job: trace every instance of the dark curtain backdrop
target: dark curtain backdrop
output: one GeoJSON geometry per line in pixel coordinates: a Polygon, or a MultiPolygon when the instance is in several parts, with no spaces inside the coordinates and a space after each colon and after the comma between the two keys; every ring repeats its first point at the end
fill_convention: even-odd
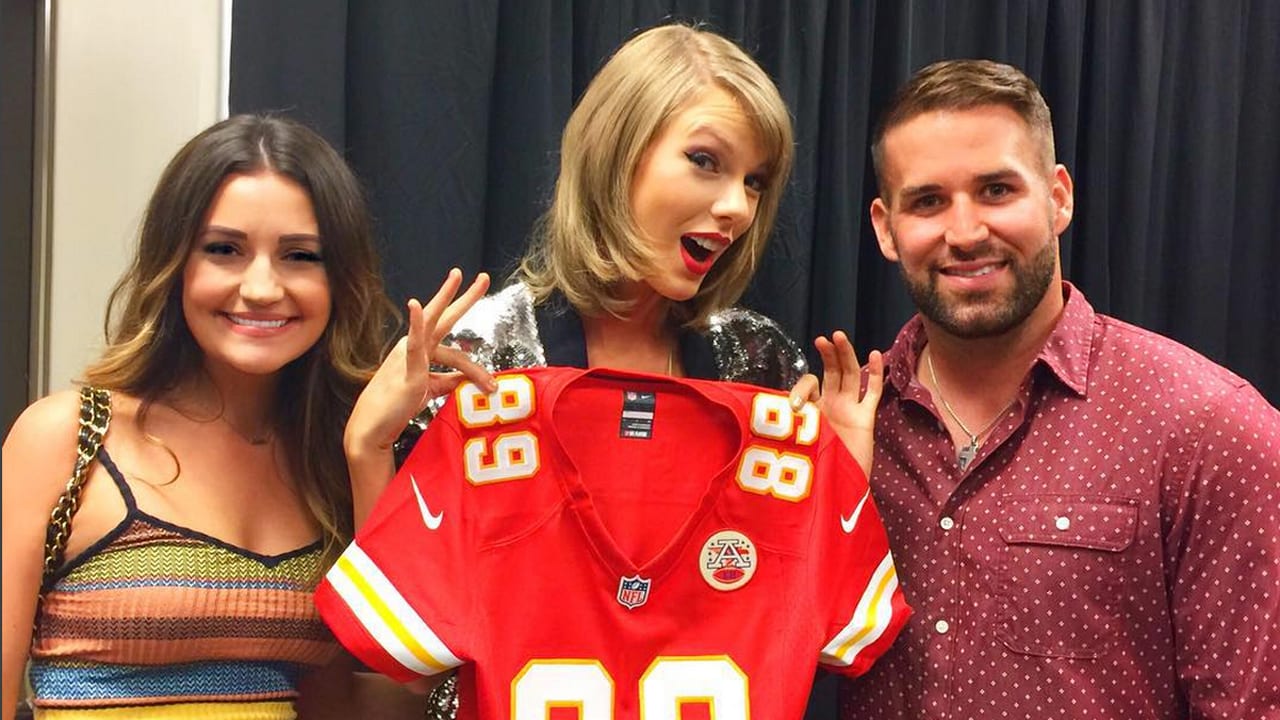
{"type": "Polygon", "coordinates": [[[1039,82],[1053,111],[1059,157],[1076,177],[1077,217],[1063,241],[1064,272],[1100,310],[1174,337],[1247,377],[1280,405],[1280,242],[1280,131],[1280,3],[1269,0],[969,0],[697,0],[660,2],[653,0],[279,0],[234,4],[231,103],[233,111],[283,110],[312,123],[345,152],[369,189],[383,241],[389,287],[396,299],[432,293],[449,266],[507,274],[525,245],[530,227],[547,202],[556,170],[559,134],[576,98],[608,53],[632,33],[670,18],[702,21],[743,44],[775,78],[796,119],[798,158],[768,257],[744,303],[775,317],[799,340],[840,328],[852,329],[858,349],[886,348],[912,309],[895,271],[877,252],[866,209],[875,191],[867,146],[876,111],[912,70],[943,57],[988,57],[1018,65],[1039,82]]]}
{"type": "MultiPolygon", "coordinates": [[[[451,265],[506,274],[524,247],[530,227],[547,203],[555,176],[559,134],[577,96],[612,49],[640,29],[671,18],[704,21],[743,44],[775,78],[796,119],[797,165],[767,259],[746,299],[804,341],[837,328],[852,329],[858,349],[885,348],[913,310],[893,267],[879,256],[866,209],[875,192],[867,142],[876,111],[909,73],[937,58],[986,57],[1019,65],[1040,84],[1053,112],[1059,156],[1076,178],[1077,213],[1063,241],[1064,272],[1100,310],[1179,339],[1256,383],[1274,404],[1280,404],[1280,197],[1280,3],[1269,0],[881,0],[697,0],[658,2],[653,0],[277,0],[234,4],[231,105],[234,112],[282,110],[310,122],[342,149],[367,184],[385,245],[385,268],[393,298],[430,295],[451,265]]],[[[818,683],[809,717],[834,718],[833,684],[829,678],[818,683]]]]}
{"type": "Polygon", "coordinates": [[[1187,2],[982,0],[593,2],[557,0],[455,1],[282,0],[236,4],[232,38],[232,110],[283,110],[311,122],[342,149],[368,185],[383,241],[389,287],[396,299],[430,293],[450,265],[505,274],[524,247],[529,229],[547,201],[554,178],[560,131],[577,96],[610,51],[637,30],[672,18],[703,21],[746,46],[775,78],[796,118],[798,163],[766,262],[744,302],[775,317],[798,339],[839,328],[852,329],[858,348],[886,347],[912,309],[893,268],[879,257],[865,209],[874,192],[867,145],[876,110],[911,71],[938,58],[982,56],[1017,64],[1040,83],[1054,114],[1059,156],[1077,179],[1077,216],[1063,243],[1064,270],[1099,309],[1181,340],[1255,382],[1274,404],[1280,400],[1280,293],[1272,277],[1278,264],[1280,145],[1275,129],[1280,106],[1280,4],[1268,0],[1187,2]]]}

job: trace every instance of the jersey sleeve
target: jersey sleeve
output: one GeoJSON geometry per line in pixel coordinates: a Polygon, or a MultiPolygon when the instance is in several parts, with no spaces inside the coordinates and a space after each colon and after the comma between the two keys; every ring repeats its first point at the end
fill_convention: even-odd
{"type": "Polygon", "coordinates": [[[461,441],[455,419],[448,407],[431,423],[376,505],[368,521],[320,583],[315,597],[318,610],[339,641],[366,665],[400,682],[448,671],[466,661],[472,624],[466,569],[473,554],[473,531],[464,502],[461,441]]]}
{"type": "Polygon", "coordinates": [[[816,468],[818,481],[831,489],[820,503],[814,530],[816,567],[815,575],[824,586],[819,592],[825,598],[828,615],[828,640],[819,657],[819,664],[830,671],[850,676],[861,675],[887,650],[909,619],[911,612],[899,584],[886,533],[867,480],[860,467],[825,423],[823,430],[833,438],[819,456],[816,468]]]}

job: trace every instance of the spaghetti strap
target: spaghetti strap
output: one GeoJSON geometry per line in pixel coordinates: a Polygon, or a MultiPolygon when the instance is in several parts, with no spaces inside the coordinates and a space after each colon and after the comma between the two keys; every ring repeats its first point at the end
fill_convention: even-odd
{"type": "Polygon", "coordinates": [[[105,446],[99,449],[98,458],[120,491],[126,507],[126,518],[132,518],[137,512],[136,501],[132,492],[122,473],[112,460],[105,446]]]}

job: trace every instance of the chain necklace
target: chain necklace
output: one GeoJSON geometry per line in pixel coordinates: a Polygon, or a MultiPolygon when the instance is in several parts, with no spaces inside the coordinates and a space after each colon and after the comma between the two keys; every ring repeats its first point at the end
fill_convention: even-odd
{"type": "Polygon", "coordinates": [[[268,444],[274,438],[274,428],[269,426],[257,434],[244,432],[224,416],[221,414],[217,417],[232,430],[237,435],[250,445],[255,446],[260,446],[268,444]]]}
{"type": "Polygon", "coordinates": [[[992,420],[976,433],[970,431],[945,398],[940,387],[932,361],[932,352],[925,357],[932,382],[938,398],[944,409],[950,417],[969,438],[969,442],[957,451],[957,462],[960,469],[964,471],[976,456],[980,443],[980,439],[988,433],[1015,403],[1017,398],[1016,394],[992,420]]]}
{"type": "Polygon", "coordinates": [[[180,415],[190,421],[202,424],[214,422],[220,422],[224,424],[236,435],[250,445],[255,446],[267,445],[274,439],[275,429],[269,424],[262,431],[255,433],[246,432],[228,419],[225,414],[225,404],[219,407],[217,415],[210,417],[203,417],[189,413],[180,408],[179,404],[170,399],[163,403],[180,415]]]}

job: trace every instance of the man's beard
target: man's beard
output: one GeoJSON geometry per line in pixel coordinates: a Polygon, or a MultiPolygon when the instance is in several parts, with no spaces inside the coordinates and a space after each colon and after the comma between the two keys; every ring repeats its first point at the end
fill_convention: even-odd
{"type": "Polygon", "coordinates": [[[937,273],[928,273],[924,278],[913,278],[899,262],[899,268],[908,292],[921,314],[947,332],[959,338],[973,339],[998,336],[1014,328],[1028,318],[1043,299],[1055,276],[1057,252],[1057,238],[1050,235],[1051,240],[1024,265],[1011,261],[1009,267],[1014,279],[1014,288],[1005,302],[993,293],[968,293],[949,299],[939,291],[937,273]]]}

